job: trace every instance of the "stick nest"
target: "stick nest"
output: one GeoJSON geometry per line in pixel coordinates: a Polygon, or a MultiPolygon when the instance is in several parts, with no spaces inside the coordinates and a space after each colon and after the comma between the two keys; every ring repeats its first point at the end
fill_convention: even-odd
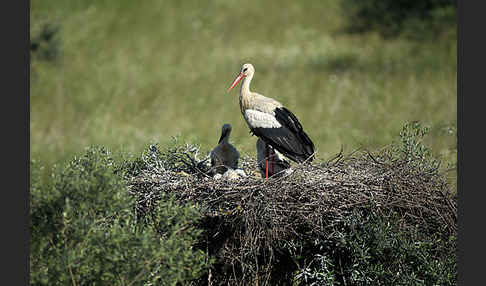
{"type": "Polygon", "coordinates": [[[128,177],[130,192],[137,197],[137,211],[141,217],[146,216],[165,194],[170,194],[183,204],[196,204],[200,206],[204,218],[202,224],[207,230],[208,252],[217,252],[227,265],[247,265],[245,259],[266,253],[268,262],[277,246],[289,241],[323,238],[330,234],[335,226],[355,212],[373,212],[386,217],[392,212],[401,218],[401,228],[418,227],[425,236],[439,232],[446,236],[455,235],[457,230],[457,200],[451,195],[445,179],[436,167],[426,167],[412,160],[398,159],[386,148],[374,154],[366,150],[356,151],[346,156],[340,153],[330,160],[308,164],[294,165],[290,174],[266,180],[256,175],[257,162],[254,158],[244,155],[240,159],[240,167],[249,175],[235,180],[216,180],[211,177],[207,157],[198,160],[200,152],[198,147],[186,144],[170,146],[166,152],[162,152],[153,144],[144,154],[138,170],[128,177]]]}

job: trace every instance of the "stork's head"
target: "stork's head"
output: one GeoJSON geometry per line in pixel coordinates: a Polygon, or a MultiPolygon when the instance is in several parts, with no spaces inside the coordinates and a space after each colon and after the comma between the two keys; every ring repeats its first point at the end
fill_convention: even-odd
{"type": "Polygon", "coordinates": [[[248,63],[245,63],[241,68],[239,75],[237,76],[231,85],[228,90],[229,91],[237,85],[243,78],[247,77],[251,77],[255,71],[255,70],[252,64],[248,63]]]}
{"type": "Polygon", "coordinates": [[[225,138],[229,138],[230,132],[231,134],[232,126],[229,124],[227,123],[222,126],[221,136],[218,142],[219,143],[225,139],[225,138]]]}
{"type": "Polygon", "coordinates": [[[252,64],[248,63],[246,63],[241,67],[240,74],[244,74],[245,76],[249,76],[249,75],[254,73],[255,70],[252,64]]]}

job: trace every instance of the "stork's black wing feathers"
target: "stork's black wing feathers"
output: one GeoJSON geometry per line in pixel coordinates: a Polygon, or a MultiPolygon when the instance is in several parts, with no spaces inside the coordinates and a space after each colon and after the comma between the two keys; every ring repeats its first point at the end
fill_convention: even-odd
{"type": "Polygon", "coordinates": [[[296,136],[299,140],[302,145],[306,159],[310,157],[309,161],[313,161],[314,149],[315,147],[312,141],[306,133],[295,115],[291,111],[284,107],[276,108],[275,112],[276,118],[282,125],[287,127],[291,126],[291,131],[295,133],[296,136]]]}
{"type": "Polygon", "coordinates": [[[303,131],[303,129],[300,123],[296,117],[291,111],[284,107],[279,108],[275,109],[275,116],[277,120],[278,121],[283,125],[288,127],[294,132],[298,132],[303,131]]]}
{"type": "Polygon", "coordinates": [[[306,160],[311,161],[313,160],[314,149],[314,145],[310,138],[304,131],[300,123],[294,114],[284,107],[275,109],[275,117],[282,127],[276,128],[252,128],[253,133],[259,137],[265,142],[270,145],[281,153],[294,161],[300,163],[306,160]]]}

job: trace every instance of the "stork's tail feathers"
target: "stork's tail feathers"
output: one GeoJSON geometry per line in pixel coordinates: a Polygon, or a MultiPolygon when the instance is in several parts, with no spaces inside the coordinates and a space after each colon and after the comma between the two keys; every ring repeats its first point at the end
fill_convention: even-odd
{"type": "Polygon", "coordinates": [[[303,161],[311,162],[313,161],[315,152],[315,148],[313,143],[307,134],[302,130],[303,131],[299,133],[299,136],[301,139],[302,140],[305,152],[306,159],[303,161]]]}

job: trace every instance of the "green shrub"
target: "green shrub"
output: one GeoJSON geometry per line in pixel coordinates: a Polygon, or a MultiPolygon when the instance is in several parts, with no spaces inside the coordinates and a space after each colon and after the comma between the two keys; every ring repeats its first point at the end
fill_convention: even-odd
{"type": "Polygon", "coordinates": [[[352,32],[363,32],[371,30],[376,30],[386,37],[396,36],[404,32],[409,36],[415,38],[420,38],[424,36],[432,36],[445,27],[456,24],[456,8],[455,1],[449,0],[342,0],[343,9],[349,18],[348,30],[352,32]]]}
{"type": "Polygon", "coordinates": [[[400,160],[417,168],[417,171],[434,171],[438,169],[440,165],[440,161],[434,157],[431,150],[423,142],[424,136],[428,135],[430,128],[427,126],[423,126],[418,120],[413,122],[405,122],[399,134],[399,141],[394,143],[391,149],[391,158],[394,160],[400,160]]]}
{"type": "Polygon", "coordinates": [[[373,213],[369,214],[356,213],[344,221],[326,240],[315,242],[317,251],[313,254],[313,259],[298,271],[296,275],[297,281],[301,285],[456,285],[457,269],[455,252],[456,248],[455,236],[445,239],[438,236],[425,237],[415,229],[404,230],[399,227],[399,218],[392,215],[388,217],[380,217],[373,213]]]}
{"type": "Polygon", "coordinates": [[[205,266],[205,257],[203,252],[191,248],[200,233],[192,225],[200,217],[196,207],[179,205],[169,198],[160,201],[150,222],[145,224],[138,223],[134,210],[134,197],[130,195],[120,169],[107,149],[100,147],[90,147],[82,157],[75,157],[63,169],[53,172],[50,183],[41,182],[38,175],[40,167],[38,162],[32,161],[31,166],[32,174],[30,202],[31,206],[31,252],[30,257],[31,285],[154,285],[174,285],[199,277],[205,266]]]}

